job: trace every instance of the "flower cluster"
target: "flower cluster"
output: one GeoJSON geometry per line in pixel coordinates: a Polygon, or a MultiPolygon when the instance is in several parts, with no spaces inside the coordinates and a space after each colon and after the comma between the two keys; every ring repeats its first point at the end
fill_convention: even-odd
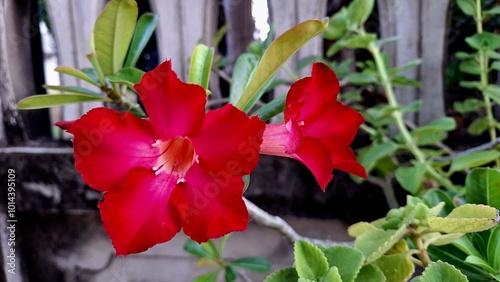
{"type": "Polygon", "coordinates": [[[312,75],[293,84],[288,94],[286,102],[284,123],[267,125],[256,116],[252,117],[231,105],[205,112],[206,92],[202,87],[181,82],[171,67],[170,61],[166,61],[155,69],[147,73],[135,87],[149,118],[143,119],[127,113],[105,108],[93,109],[74,122],[63,122],[58,125],[73,134],[75,165],[86,183],[94,189],[103,192],[103,199],[99,205],[104,226],[119,256],[143,251],[156,244],[168,241],[181,230],[195,241],[202,242],[236,231],[245,230],[249,221],[248,212],[242,198],[244,184],[242,177],[251,173],[257,164],[260,153],[294,158],[304,163],[313,173],[323,191],[332,177],[332,169],[340,169],[365,178],[366,172],[358,162],[349,146],[363,120],[360,114],[337,101],[339,86],[334,73],[325,64],[314,63],[312,75]]]}

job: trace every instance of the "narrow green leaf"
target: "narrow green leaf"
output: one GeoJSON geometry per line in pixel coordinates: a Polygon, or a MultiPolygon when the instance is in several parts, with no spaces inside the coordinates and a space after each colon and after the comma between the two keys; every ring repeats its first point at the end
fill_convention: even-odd
{"type": "Polygon", "coordinates": [[[96,53],[89,53],[91,54],[87,54],[86,57],[92,65],[92,66],[97,78],[101,85],[106,85],[106,78],[99,63],[96,55],[94,54],[96,53]]]}
{"type": "Polygon", "coordinates": [[[384,274],[388,282],[389,281],[408,281],[414,272],[415,268],[414,263],[410,259],[406,253],[399,254],[385,255],[373,262],[373,265],[377,266],[384,274]]]}
{"type": "Polygon", "coordinates": [[[211,254],[212,257],[216,258],[220,258],[221,256],[221,255],[218,250],[217,247],[213,241],[214,240],[207,240],[209,241],[200,244],[202,248],[210,254],[211,254]]]}
{"type": "Polygon", "coordinates": [[[364,23],[372,12],[374,7],[374,0],[355,0],[351,2],[351,3],[348,7],[349,19],[354,22],[358,24],[360,24],[364,23]]]}
{"type": "Polygon", "coordinates": [[[349,20],[350,20],[348,16],[347,9],[346,8],[342,8],[341,10],[336,13],[331,17],[328,25],[325,30],[323,34],[324,38],[330,40],[335,40],[340,38],[344,36],[346,33],[348,29],[349,20]]]}
{"type": "MultiPolygon", "coordinates": [[[[256,69],[260,59],[258,55],[251,53],[244,53],[238,57],[234,67],[232,81],[230,89],[229,99],[229,103],[236,104],[240,99],[248,85],[256,69]]],[[[264,86],[258,91],[264,91],[264,86]]]]}
{"type": "Polygon", "coordinates": [[[471,16],[475,16],[476,5],[475,4],[474,0],[457,0],[456,2],[461,11],[465,14],[471,16]]]}
{"type": "Polygon", "coordinates": [[[294,249],[294,253],[296,269],[299,277],[306,279],[316,280],[322,277],[329,269],[327,259],[319,248],[311,243],[306,241],[300,240],[295,242],[294,249]]]}
{"type": "Polygon", "coordinates": [[[419,281],[422,282],[440,282],[445,281],[464,282],[468,282],[467,277],[463,274],[456,268],[453,265],[440,261],[436,262],[432,262],[425,270],[422,275],[419,281]]]}
{"type": "Polygon", "coordinates": [[[374,84],[378,82],[378,78],[374,74],[361,72],[363,73],[351,73],[347,75],[345,77],[349,83],[356,85],[361,85],[374,84]]]}
{"type": "Polygon", "coordinates": [[[189,82],[193,84],[197,84],[208,90],[209,79],[214,55],[214,49],[202,44],[198,44],[195,48],[192,55],[191,60],[189,74],[189,82]]]}
{"type": "Polygon", "coordinates": [[[390,69],[390,73],[394,75],[404,70],[416,67],[420,65],[421,65],[422,61],[421,59],[414,59],[416,60],[412,60],[400,66],[390,69]]]}
{"type": "Polygon", "coordinates": [[[107,102],[111,102],[111,100],[107,98],[90,94],[81,94],[70,93],[66,94],[44,94],[32,96],[25,98],[18,102],[17,107],[18,109],[22,110],[39,109],[77,103],[90,102],[100,101],[107,102]]]}
{"type": "Polygon", "coordinates": [[[59,66],[55,68],[55,71],[75,77],[90,83],[98,87],[100,87],[98,83],[97,83],[90,77],[86,74],[80,70],[71,67],[65,66],[59,66]]]}
{"type": "Polygon", "coordinates": [[[195,277],[192,281],[193,282],[216,282],[219,273],[219,269],[215,271],[211,272],[195,277]]]}
{"type": "Polygon", "coordinates": [[[476,266],[480,267],[485,270],[493,274],[497,273],[496,272],[496,270],[491,267],[488,263],[487,261],[480,257],[472,255],[470,255],[466,258],[465,262],[469,263],[476,266]]]}
{"type": "Polygon", "coordinates": [[[107,5],[104,10],[99,16],[96,21],[93,32],[95,48],[98,62],[105,76],[113,75],[122,68],[134,32],[137,19],[138,11],[137,3],[132,0],[112,0],[107,5]]]}
{"type": "Polygon", "coordinates": [[[355,280],[355,282],[386,282],[387,280],[382,271],[377,267],[371,264],[370,264],[363,266],[360,271],[355,280]]]}
{"type": "Polygon", "coordinates": [[[296,269],[292,267],[288,268],[287,268],[276,271],[269,275],[264,281],[265,282],[297,282],[299,278],[296,269]]]}
{"type": "Polygon", "coordinates": [[[451,164],[450,171],[458,171],[479,166],[484,165],[495,160],[496,158],[500,157],[500,151],[492,150],[476,152],[467,155],[456,157],[458,158],[453,159],[451,164]]]}
{"type": "Polygon", "coordinates": [[[337,267],[331,267],[327,272],[321,279],[320,281],[323,282],[343,282],[343,281],[339,273],[339,271],[337,267]]]}
{"type": "Polygon", "coordinates": [[[271,267],[269,261],[266,259],[258,257],[245,257],[232,261],[230,264],[233,266],[251,270],[257,272],[263,272],[261,273],[269,272],[271,267]]]}
{"type": "MultiPolygon", "coordinates": [[[[355,49],[360,49],[367,48],[369,44],[376,40],[377,36],[373,34],[367,34],[363,35],[353,35],[347,38],[343,43],[343,47],[355,49]]],[[[362,0],[360,1],[364,1],[366,0],[362,0]]],[[[367,0],[370,1],[372,0],[367,0]]]]}
{"type": "Polygon", "coordinates": [[[225,271],[225,282],[231,282],[235,281],[238,277],[238,273],[237,272],[234,268],[230,266],[226,266],[225,271]]]}
{"type": "Polygon", "coordinates": [[[44,85],[42,86],[46,89],[57,90],[63,92],[75,93],[82,94],[87,94],[91,95],[100,96],[101,94],[97,92],[81,87],[72,86],[68,86],[48,85],[44,85]]]}
{"type": "Polygon", "coordinates": [[[156,28],[158,21],[158,16],[151,13],[144,13],[138,20],[135,29],[132,40],[130,44],[124,65],[124,67],[134,67],[138,60],[142,52],[149,41],[152,35],[156,28]]]}
{"type": "Polygon", "coordinates": [[[363,254],[359,251],[353,248],[345,246],[336,246],[325,249],[323,252],[328,262],[329,267],[336,267],[341,278],[341,282],[352,282],[355,278],[359,272],[363,264],[364,259],[363,254]]]}
{"type": "Polygon", "coordinates": [[[465,195],[467,203],[478,204],[483,204],[488,205],[497,209],[500,209],[500,171],[495,169],[483,168],[476,168],[469,172],[466,179],[465,184],[465,195]]]}
{"type": "Polygon", "coordinates": [[[481,69],[480,65],[476,60],[472,59],[462,61],[459,65],[459,70],[465,73],[469,74],[478,75],[481,73],[481,69]]]}
{"type": "Polygon", "coordinates": [[[499,273],[500,273],[500,226],[496,226],[496,227],[492,229],[488,242],[487,249],[487,256],[489,264],[490,265],[499,273]]]}
{"type": "Polygon", "coordinates": [[[145,73],[144,71],[131,67],[127,68],[124,68],[119,71],[114,75],[108,77],[108,80],[113,83],[119,83],[127,85],[129,88],[134,89],[134,85],[140,82],[142,78],[145,73]]]}
{"type": "Polygon", "coordinates": [[[412,194],[416,194],[421,186],[423,177],[425,173],[426,169],[426,164],[425,163],[421,164],[418,164],[414,166],[406,167],[398,167],[395,172],[396,179],[400,184],[403,188],[412,194]]]}
{"type": "Polygon", "coordinates": [[[198,243],[190,239],[188,239],[184,245],[184,250],[189,253],[201,258],[216,258],[212,254],[208,252],[198,243]]]}
{"type": "Polygon", "coordinates": [[[463,233],[458,233],[442,234],[438,232],[436,233],[432,233],[430,234],[435,234],[437,235],[431,238],[426,238],[425,243],[429,245],[431,245],[440,246],[449,244],[455,241],[464,235],[463,233]]]}
{"type": "Polygon", "coordinates": [[[272,101],[263,106],[257,110],[254,114],[254,115],[258,115],[261,120],[266,121],[279,114],[284,110],[286,99],[286,95],[283,95],[276,98],[272,101]]]}
{"type": "Polygon", "coordinates": [[[378,144],[371,144],[368,150],[363,153],[358,155],[358,159],[361,165],[365,167],[368,173],[374,167],[377,161],[395,152],[399,147],[398,145],[392,142],[385,142],[378,144]]]}
{"type": "Polygon", "coordinates": [[[246,109],[247,111],[253,106],[250,101],[256,101],[255,97],[261,88],[265,88],[266,83],[286,61],[306,43],[324,30],[328,24],[328,20],[307,20],[288,30],[274,40],[265,51],[251,79],[240,98],[237,102],[235,106],[241,109],[246,109]]]}

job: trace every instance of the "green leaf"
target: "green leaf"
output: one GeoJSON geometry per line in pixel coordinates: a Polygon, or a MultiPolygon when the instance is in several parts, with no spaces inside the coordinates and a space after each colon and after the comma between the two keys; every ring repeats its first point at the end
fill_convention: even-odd
{"type": "Polygon", "coordinates": [[[379,268],[383,272],[385,277],[386,277],[387,281],[407,281],[411,277],[415,270],[415,267],[413,263],[410,259],[406,253],[399,254],[385,255],[376,260],[373,264],[379,268]]]}
{"type": "Polygon", "coordinates": [[[189,75],[189,81],[190,83],[199,85],[208,90],[209,79],[214,55],[214,49],[202,44],[198,44],[195,48],[192,55],[191,59],[189,75]]]}
{"type": "Polygon", "coordinates": [[[39,109],[77,103],[90,102],[100,101],[105,102],[111,102],[111,100],[105,97],[88,94],[81,94],[69,93],[67,94],[45,94],[30,96],[19,101],[17,105],[17,109],[24,110],[39,109]]]}
{"type": "Polygon", "coordinates": [[[137,19],[138,12],[137,3],[132,0],[112,0],[107,5],[102,13],[97,18],[93,32],[95,48],[98,62],[105,76],[113,75],[122,68],[134,31],[137,19]]]}
{"type": "Polygon", "coordinates": [[[243,189],[244,193],[248,188],[250,183],[250,175],[244,175],[242,178],[243,182],[244,181],[245,186],[244,187],[244,191],[243,189]]]}
{"type": "Polygon", "coordinates": [[[349,20],[347,12],[347,9],[343,7],[343,8],[331,17],[328,25],[323,33],[323,37],[326,39],[331,40],[335,40],[340,38],[344,36],[346,33],[348,29],[349,20]]]}
{"type": "Polygon", "coordinates": [[[414,166],[406,167],[398,167],[395,172],[396,179],[400,184],[403,188],[412,194],[416,194],[421,186],[423,177],[425,173],[426,169],[426,163],[422,163],[414,166]]]}
{"type": "Polygon", "coordinates": [[[496,15],[500,14],[500,6],[496,6],[491,9],[483,11],[484,14],[487,15],[496,15]]]}
{"type": "Polygon", "coordinates": [[[362,166],[364,166],[368,173],[375,166],[376,162],[386,156],[393,154],[399,147],[398,145],[392,142],[385,142],[378,144],[371,144],[368,150],[363,153],[358,155],[358,160],[362,166]]]}
{"type": "Polygon", "coordinates": [[[476,266],[480,267],[485,270],[493,274],[497,273],[496,272],[496,270],[491,267],[488,263],[487,261],[480,257],[472,255],[468,255],[465,261],[466,262],[476,266]]]}
{"type": "Polygon", "coordinates": [[[483,51],[491,50],[495,50],[499,48],[500,48],[500,35],[495,34],[490,32],[484,32],[482,33],[477,33],[471,36],[466,38],[465,40],[469,45],[471,47],[478,50],[485,50],[483,51]]]}
{"type": "Polygon", "coordinates": [[[487,249],[487,256],[489,264],[490,265],[498,272],[500,273],[500,226],[496,226],[496,227],[492,229],[488,242],[487,249]]]}
{"type": "Polygon", "coordinates": [[[500,61],[494,61],[491,63],[490,70],[495,70],[500,71],[500,61]]]}
{"type": "Polygon", "coordinates": [[[320,281],[323,282],[343,282],[339,273],[339,271],[337,267],[331,267],[327,272],[321,279],[320,281]]]}
{"type": "Polygon", "coordinates": [[[235,281],[238,277],[238,273],[237,272],[234,268],[230,266],[226,266],[225,269],[225,281],[227,282],[231,282],[235,281]]]}
{"type": "Polygon", "coordinates": [[[55,71],[75,77],[90,83],[98,87],[100,87],[98,83],[82,71],[71,67],[65,66],[59,66],[55,68],[55,71]]]}
{"type": "Polygon", "coordinates": [[[247,112],[253,105],[251,101],[256,101],[261,97],[255,98],[262,88],[265,88],[266,82],[271,79],[278,69],[296,52],[307,42],[322,32],[323,32],[328,24],[328,20],[307,20],[288,30],[274,40],[265,51],[252,77],[241,96],[238,100],[235,106],[240,109],[246,109],[247,112]]]}
{"type": "Polygon", "coordinates": [[[414,129],[411,133],[415,140],[418,145],[432,145],[446,138],[447,134],[446,132],[452,130],[456,128],[456,123],[454,119],[449,117],[444,117],[435,120],[424,126],[419,127],[414,129]]]}
{"type": "Polygon", "coordinates": [[[483,204],[488,205],[497,209],[500,209],[500,171],[494,169],[484,168],[476,168],[469,172],[466,179],[465,184],[465,198],[468,203],[477,204],[483,204]]]}
{"type": "Polygon", "coordinates": [[[479,91],[482,87],[482,83],[478,81],[460,81],[459,84],[461,87],[469,89],[479,89],[479,91]]]}
{"type": "Polygon", "coordinates": [[[465,113],[474,112],[483,107],[484,103],[484,102],[478,99],[472,98],[468,98],[461,102],[460,101],[454,102],[453,106],[456,111],[460,113],[465,113]]]}
{"type": "Polygon", "coordinates": [[[287,268],[276,271],[268,276],[264,281],[265,282],[297,282],[299,278],[296,269],[292,267],[288,268],[287,268]]]}
{"type": "Polygon", "coordinates": [[[100,96],[101,94],[97,92],[81,87],[72,86],[68,86],[48,85],[44,85],[42,86],[46,89],[57,90],[63,92],[76,93],[81,94],[85,94],[97,96],[100,96]]]}
{"type": "MultiPolygon", "coordinates": [[[[372,34],[367,34],[363,35],[353,35],[347,38],[343,43],[343,47],[354,49],[360,49],[367,48],[369,44],[376,40],[376,35],[372,34]]],[[[360,0],[363,1],[372,1],[370,0],[360,0]]]]}
{"type": "Polygon", "coordinates": [[[497,209],[488,206],[482,205],[465,204],[456,208],[445,218],[439,217],[429,217],[428,219],[429,227],[432,231],[450,233],[467,233],[483,231],[489,229],[498,224],[499,218],[497,209]]]}
{"type": "Polygon", "coordinates": [[[468,74],[479,75],[481,74],[481,69],[480,65],[476,60],[470,59],[469,60],[465,60],[460,63],[459,66],[459,70],[463,72],[468,74]]]}
{"type": "Polygon", "coordinates": [[[195,278],[194,278],[192,282],[216,282],[218,274],[219,274],[219,270],[218,270],[211,272],[198,276],[195,278]]]}
{"type": "Polygon", "coordinates": [[[476,152],[469,154],[457,157],[453,159],[451,164],[450,171],[458,171],[487,164],[493,161],[500,156],[500,151],[491,150],[476,152]]]}
{"type": "Polygon", "coordinates": [[[356,238],[360,236],[362,234],[366,232],[377,230],[381,230],[371,223],[365,222],[358,222],[348,227],[348,234],[352,237],[356,238]]]}
{"type": "Polygon", "coordinates": [[[419,281],[422,282],[440,282],[445,281],[464,282],[468,282],[467,277],[463,274],[456,268],[453,265],[440,261],[436,262],[432,262],[425,270],[422,275],[419,281]]]}
{"type": "MultiPolygon", "coordinates": [[[[241,97],[244,91],[251,79],[257,67],[260,57],[252,53],[244,53],[238,57],[234,67],[232,81],[230,89],[229,99],[229,103],[236,104],[241,97]]],[[[265,87],[259,89],[259,93],[264,91],[265,87]]]]}
{"type": "Polygon", "coordinates": [[[336,267],[341,278],[341,282],[352,282],[355,278],[363,265],[364,256],[361,252],[353,248],[345,246],[336,246],[325,249],[323,252],[328,262],[329,267],[336,267]]]}
{"type": "Polygon", "coordinates": [[[351,2],[351,3],[348,7],[349,19],[353,22],[359,24],[360,24],[364,23],[372,12],[374,7],[374,0],[355,0],[351,2]]]}
{"type": "Polygon", "coordinates": [[[464,51],[460,51],[456,53],[455,54],[456,58],[461,59],[459,60],[471,59],[475,58],[477,55],[478,54],[474,54],[463,52],[464,51]]]}
{"type": "Polygon", "coordinates": [[[432,234],[436,234],[436,235],[430,238],[426,238],[425,243],[429,245],[433,245],[438,246],[446,245],[451,243],[462,237],[465,234],[461,233],[457,233],[443,234],[436,232],[438,233],[430,233],[432,234]]]}
{"type": "Polygon", "coordinates": [[[355,282],[383,282],[387,281],[387,280],[382,271],[377,267],[371,264],[370,264],[363,266],[360,271],[355,280],[355,282]]]}
{"type": "Polygon", "coordinates": [[[394,75],[404,70],[416,67],[420,65],[421,65],[422,61],[421,59],[416,59],[411,61],[410,61],[400,66],[390,69],[389,71],[391,75],[394,75]]]}
{"type": "Polygon", "coordinates": [[[461,11],[465,14],[471,16],[475,16],[476,6],[474,0],[457,0],[456,2],[461,11]]]}
{"type": "Polygon", "coordinates": [[[295,264],[298,275],[300,278],[316,280],[322,277],[329,269],[327,259],[319,248],[311,243],[303,240],[295,241],[294,250],[295,264]]]}
{"type": "Polygon", "coordinates": [[[340,39],[334,42],[329,48],[326,53],[326,56],[329,57],[333,56],[339,52],[344,47],[345,39],[343,38],[340,39]]]}
{"type": "Polygon", "coordinates": [[[263,258],[257,257],[245,257],[232,261],[230,264],[233,266],[251,270],[256,272],[260,272],[264,273],[270,271],[270,264],[268,260],[263,258]]]}
{"type": "Polygon", "coordinates": [[[351,73],[347,75],[345,77],[349,83],[356,85],[376,84],[378,81],[377,77],[374,74],[361,72],[363,73],[351,73]]]}
{"type": "Polygon", "coordinates": [[[403,224],[399,229],[395,230],[377,230],[366,232],[362,234],[356,239],[354,247],[362,252],[366,259],[366,263],[370,263],[374,261],[380,257],[392,247],[397,241],[401,239],[406,232],[407,226],[403,224]]]}
{"type": "Polygon", "coordinates": [[[144,13],[139,18],[136,25],[132,40],[130,44],[124,65],[124,67],[133,67],[137,62],[142,52],[149,41],[152,35],[156,28],[158,21],[158,16],[151,13],[144,13]]]}
{"type": "Polygon", "coordinates": [[[488,96],[494,100],[497,104],[500,104],[500,86],[494,85],[490,85],[484,89],[483,94],[484,95],[488,96]]]}
{"type": "Polygon", "coordinates": [[[283,95],[276,98],[270,102],[258,109],[254,114],[254,115],[258,115],[261,120],[266,121],[279,114],[284,110],[286,99],[286,95],[283,95]]]}
{"type": "Polygon", "coordinates": [[[435,189],[431,189],[426,192],[422,198],[426,204],[430,207],[434,207],[436,206],[441,202],[445,203],[444,208],[440,211],[440,215],[444,215],[443,216],[448,214],[456,207],[454,203],[452,198],[445,192],[441,190],[435,189]]]}
{"type": "Polygon", "coordinates": [[[119,83],[127,85],[130,89],[134,89],[134,85],[140,82],[145,72],[136,68],[135,68],[129,67],[131,68],[124,68],[119,71],[114,75],[108,77],[108,80],[113,83],[119,83]]]}
{"type": "Polygon", "coordinates": [[[200,258],[213,258],[217,257],[208,252],[198,243],[190,239],[188,239],[184,245],[184,247],[183,247],[185,251],[196,256],[200,258]]]}

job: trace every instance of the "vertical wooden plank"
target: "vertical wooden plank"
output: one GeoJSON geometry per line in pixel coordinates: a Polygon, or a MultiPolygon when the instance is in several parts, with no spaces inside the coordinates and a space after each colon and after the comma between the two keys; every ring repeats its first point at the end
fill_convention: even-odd
{"type": "Polygon", "coordinates": [[[422,87],[420,92],[420,96],[423,102],[422,109],[419,113],[418,120],[419,124],[425,124],[435,119],[445,115],[444,94],[444,59],[446,43],[447,27],[447,18],[450,6],[450,0],[444,0],[436,1],[432,0],[422,0],[422,16],[421,20],[422,26],[421,42],[422,56],[422,64],[420,70],[420,75],[422,82],[422,87]]]}
{"type": "MultiPolygon", "coordinates": [[[[302,1],[298,0],[271,0],[268,2],[271,18],[271,23],[274,24],[275,30],[275,35],[278,36],[287,30],[303,21],[310,19],[322,19],[326,14],[327,0],[321,0],[302,1]]],[[[316,55],[322,55],[322,39],[320,35],[306,44],[301,50],[285,63],[284,67],[289,69],[295,72],[299,61],[307,56],[316,55]]],[[[288,73],[281,68],[276,75],[277,79],[293,80],[288,73]]],[[[289,86],[282,86],[275,88],[275,97],[286,94],[288,90],[289,86]]],[[[304,76],[310,74],[310,67],[302,70],[299,75],[304,76]]]]}
{"type": "Polygon", "coordinates": [[[218,13],[218,2],[214,0],[210,0],[206,1],[202,0],[172,0],[168,1],[156,0],[150,0],[151,8],[153,12],[159,16],[159,23],[156,32],[158,41],[159,57],[161,62],[167,59],[172,59],[172,64],[173,68],[183,80],[187,80],[189,68],[189,59],[196,44],[200,41],[210,44],[216,29],[216,16],[218,13]]]}
{"type": "MultiPolygon", "coordinates": [[[[52,0],[46,0],[47,12],[52,25],[52,30],[57,48],[58,64],[62,65],[74,67],[79,69],[83,68],[92,67],[84,55],[90,53],[90,39],[94,24],[97,17],[104,7],[105,0],[74,1],[52,0]]],[[[78,118],[84,113],[92,108],[103,105],[101,103],[94,102],[74,105],[64,106],[62,112],[62,120],[73,120],[78,118]]],[[[61,85],[84,87],[97,90],[94,86],[70,76],[61,74],[60,79],[61,85]]]]}

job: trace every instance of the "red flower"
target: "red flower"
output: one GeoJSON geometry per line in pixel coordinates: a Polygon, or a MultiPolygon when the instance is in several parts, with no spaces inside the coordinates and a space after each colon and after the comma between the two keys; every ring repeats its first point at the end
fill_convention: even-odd
{"type": "Polygon", "coordinates": [[[245,230],[249,220],[248,212],[242,198],[244,183],[241,176],[251,173],[258,161],[259,151],[265,124],[256,117],[249,118],[245,113],[230,105],[205,113],[206,93],[202,87],[181,82],[167,61],[145,75],[135,87],[150,119],[141,119],[130,114],[104,108],[93,109],[73,123],[64,124],[73,135],[75,165],[86,183],[95,189],[104,192],[104,198],[99,205],[104,226],[119,256],[143,251],[156,244],[170,240],[181,229],[194,240],[200,242],[225,235],[230,232],[245,230]]]}
{"type": "Polygon", "coordinates": [[[284,111],[285,122],[280,124],[271,124],[266,126],[260,153],[294,158],[305,164],[313,173],[323,191],[332,178],[332,169],[339,169],[366,178],[366,171],[357,161],[353,152],[349,146],[356,134],[357,130],[364,120],[359,113],[337,101],[337,96],[340,89],[335,73],[327,66],[321,63],[314,63],[312,67],[312,76],[304,78],[294,83],[289,90],[284,111]]]}

